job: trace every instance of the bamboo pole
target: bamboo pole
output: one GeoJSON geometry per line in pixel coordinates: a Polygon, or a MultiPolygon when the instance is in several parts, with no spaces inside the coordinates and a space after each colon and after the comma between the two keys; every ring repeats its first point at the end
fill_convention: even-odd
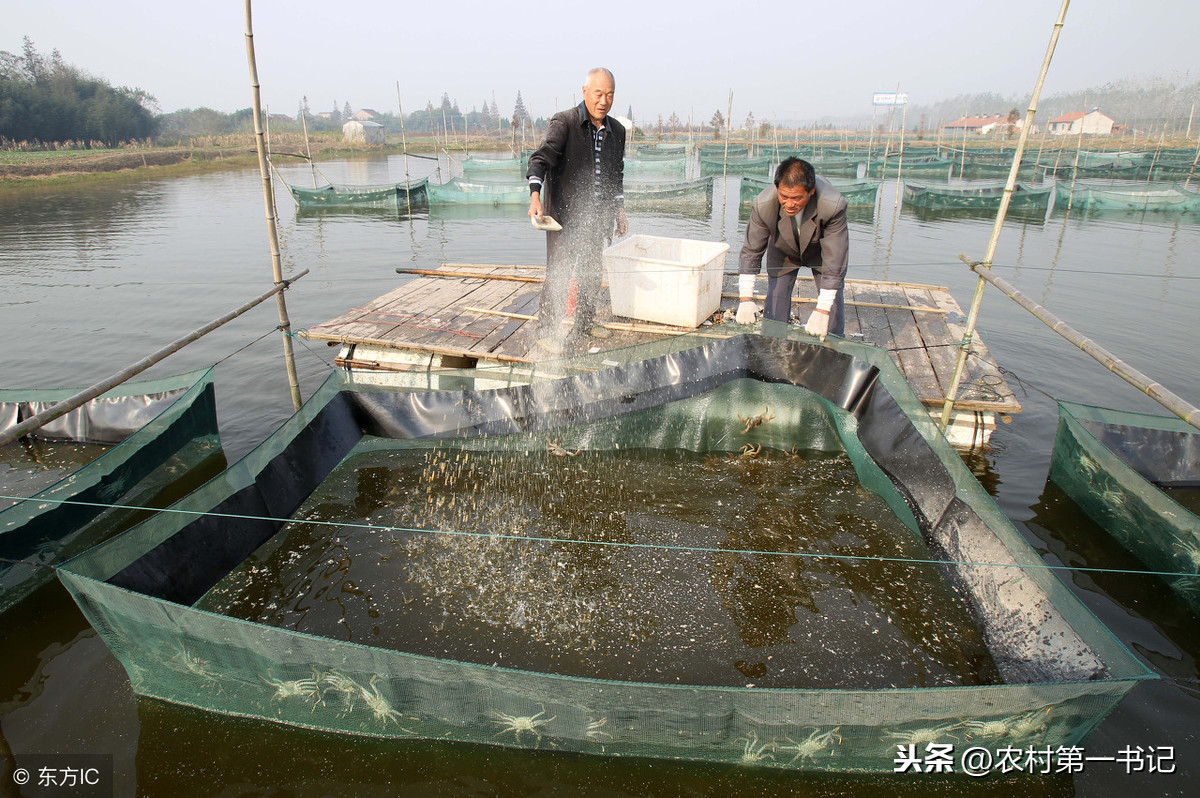
{"type": "MultiPolygon", "coordinates": [[[[722,176],[723,180],[723,185],[727,183],[729,141],[731,126],[733,91],[731,88],[729,94],[726,121],[726,130],[724,155],[722,176]]],[[[726,186],[726,190],[722,192],[722,208],[721,219],[724,220],[725,216],[728,191],[726,186]]]]}
{"type": "Polygon", "coordinates": [[[278,225],[278,214],[276,198],[272,175],[275,171],[271,156],[270,135],[270,119],[269,106],[264,107],[264,129],[266,153],[266,161],[268,166],[267,177],[268,188],[271,198],[271,203],[272,217],[274,224],[278,225]]]}
{"type": "MultiPolygon", "coordinates": [[[[1063,0],[1058,16],[1054,25],[1042,66],[1032,94],[1024,125],[1020,135],[986,252],[981,265],[985,270],[990,270],[1006,214],[1016,182],[1022,156],[1036,112],[1038,99],[1049,68],[1070,1],[1063,0]]],[[[948,425],[978,319],[985,282],[984,272],[974,269],[979,275],[968,318],[967,326],[958,354],[957,360],[940,419],[940,426],[944,433],[948,425]]]]}
{"type": "MultiPolygon", "coordinates": [[[[896,193],[896,207],[900,205],[902,190],[902,171],[906,130],[905,132],[906,120],[907,102],[903,103],[898,154],[896,193]]],[[[900,99],[898,83],[896,97],[898,101],[900,99]]]]}
{"type": "MultiPolygon", "coordinates": [[[[274,281],[276,285],[284,284],[269,170],[267,164],[262,118],[262,107],[253,40],[251,0],[245,0],[245,33],[248,63],[251,80],[256,145],[262,182],[274,281]]],[[[291,327],[283,292],[276,292],[277,305],[283,344],[285,362],[294,409],[298,410],[302,402],[291,337],[291,327]]]]}
{"type": "Polygon", "coordinates": [[[447,262],[441,263],[442,269],[480,269],[484,268],[503,269],[520,269],[543,270],[547,269],[545,265],[492,264],[462,263],[447,262]]]}
{"type": "MultiPolygon", "coordinates": [[[[927,307],[916,305],[901,305],[852,301],[844,301],[846,307],[862,307],[893,310],[899,310],[913,312],[925,312],[945,315],[948,311],[944,309],[927,307]]],[[[815,304],[818,300],[814,298],[794,297],[790,300],[794,304],[815,304]]],[[[739,299],[739,294],[722,292],[721,298],[739,299]]],[[[754,295],[753,300],[758,301],[765,301],[765,295],[754,295]]]]}
{"type": "Polygon", "coordinates": [[[1112,372],[1140,390],[1189,424],[1200,429],[1200,409],[1192,405],[1160,384],[1130,366],[1066,324],[1043,306],[1033,301],[1001,277],[996,276],[987,268],[980,268],[984,264],[967,262],[980,278],[994,285],[1048,326],[1082,351],[1091,356],[1112,372]]]}
{"type": "Polygon", "coordinates": [[[28,418],[5,431],[0,433],[0,446],[6,445],[60,417],[147,369],[187,345],[248,311],[272,296],[281,293],[292,283],[309,273],[306,269],[295,277],[278,283],[270,290],[243,305],[164,347],[82,391],[28,418]]]}
{"type": "MultiPolygon", "coordinates": [[[[880,281],[857,278],[846,278],[845,284],[859,284],[873,286],[883,285],[888,287],[909,288],[936,291],[948,292],[949,288],[945,286],[892,281],[880,281]]],[[[816,278],[811,275],[796,275],[797,282],[805,281],[814,282],[816,278]]],[[[726,271],[723,276],[730,277],[740,276],[737,271],[726,271]]],[[[756,279],[768,279],[769,275],[763,273],[755,274],[756,279]]]]}
{"type": "Polygon", "coordinates": [[[408,212],[410,219],[412,209],[410,192],[411,188],[404,123],[399,80],[396,84],[401,135],[402,141],[402,150],[405,170],[406,192],[406,200],[408,212]]]}
{"type": "Polygon", "coordinates": [[[301,115],[302,127],[304,135],[307,157],[310,168],[314,190],[318,186],[316,177],[317,171],[311,155],[311,148],[307,131],[306,119],[306,115],[302,110],[301,115]]]}
{"type": "Polygon", "coordinates": [[[546,279],[542,277],[527,277],[521,276],[467,272],[435,270],[412,269],[398,266],[395,271],[399,274],[405,274],[441,277],[477,279],[487,279],[507,281],[530,282],[542,283],[546,279]]]}
{"type": "Polygon", "coordinates": [[[1086,117],[1087,99],[1086,94],[1084,106],[1085,109],[1084,116],[1079,119],[1079,133],[1076,142],[1076,148],[1075,157],[1072,169],[1072,176],[1068,198],[1067,210],[1070,211],[1073,206],[1074,193],[1077,179],[1082,148],[1084,121],[1086,117]]]}

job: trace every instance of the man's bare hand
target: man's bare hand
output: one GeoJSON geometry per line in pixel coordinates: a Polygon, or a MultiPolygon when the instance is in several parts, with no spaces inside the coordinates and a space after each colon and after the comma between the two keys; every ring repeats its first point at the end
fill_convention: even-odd
{"type": "Polygon", "coordinates": [[[530,217],[540,221],[544,214],[544,209],[540,197],[540,193],[532,193],[528,213],[530,217]]]}

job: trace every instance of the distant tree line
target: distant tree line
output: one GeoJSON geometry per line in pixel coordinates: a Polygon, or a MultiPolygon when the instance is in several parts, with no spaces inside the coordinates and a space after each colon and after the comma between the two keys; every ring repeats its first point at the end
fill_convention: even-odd
{"type": "Polygon", "coordinates": [[[157,133],[158,127],[154,111],[155,99],[143,90],[112,86],[64,62],[56,49],[49,57],[39,53],[29,38],[25,36],[23,51],[18,55],[0,50],[0,140],[52,142],[80,141],[88,145],[96,141],[110,148],[126,141],[153,138],[157,133]]]}
{"type": "MultiPolygon", "coordinates": [[[[1200,82],[1185,74],[1168,77],[1156,76],[1122,80],[1079,91],[1066,92],[1040,98],[1035,123],[1044,130],[1050,120],[1069,112],[1099,109],[1120,124],[1148,133],[1160,133],[1165,129],[1170,136],[1190,132],[1194,137],[1200,129],[1200,114],[1195,113],[1200,102],[1200,82]]],[[[909,106],[908,120],[921,119],[920,128],[930,123],[935,131],[937,122],[948,123],[969,115],[997,114],[1011,116],[1013,109],[1017,109],[1017,118],[1023,119],[1029,104],[1029,96],[1004,96],[993,92],[961,95],[929,104],[909,106]]]]}

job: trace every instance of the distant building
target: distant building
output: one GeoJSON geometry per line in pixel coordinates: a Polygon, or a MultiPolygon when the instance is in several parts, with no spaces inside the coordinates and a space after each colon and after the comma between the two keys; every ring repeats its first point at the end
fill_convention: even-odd
{"type": "Polygon", "coordinates": [[[958,120],[944,125],[943,130],[947,133],[986,135],[993,133],[1005,134],[1011,131],[1018,132],[1023,128],[1025,123],[1024,119],[1018,119],[1011,124],[1007,116],[997,115],[987,115],[985,116],[965,116],[958,120]]]}
{"type": "Polygon", "coordinates": [[[383,125],[374,122],[366,121],[351,120],[343,125],[344,140],[350,142],[357,142],[369,144],[385,144],[385,131],[383,125]]]}
{"type": "Polygon", "coordinates": [[[350,118],[350,119],[363,122],[375,120],[381,114],[373,109],[363,108],[354,113],[350,118]]]}
{"type": "Polygon", "coordinates": [[[1048,130],[1051,135],[1112,135],[1115,121],[1095,108],[1088,112],[1073,112],[1065,114],[1050,121],[1048,130]]]}

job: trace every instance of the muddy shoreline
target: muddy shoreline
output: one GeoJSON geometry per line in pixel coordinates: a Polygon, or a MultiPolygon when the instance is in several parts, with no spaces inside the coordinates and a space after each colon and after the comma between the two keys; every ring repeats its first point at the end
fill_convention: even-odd
{"type": "MultiPolygon", "coordinates": [[[[155,147],[108,150],[46,151],[13,153],[0,151],[0,188],[115,178],[191,174],[228,168],[243,168],[257,165],[257,155],[253,139],[242,143],[208,147],[155,147]]],[[[348,147],[342,142],[313,141],[309,147],[314,161],[381,154],[401,154],[406,150],[398,143],[382,147],[348,147]]],[[[305,146],[290,144],[274,149],[275,158],[290,161],[295,155],[304,158],[305,146]]],[[[410,142],[407,151],[411,154],[435,152],[440,148],[431,140],[410,142]]],[[[468,142],[473,150],[497,149],[496,141],[468,142]]]]}

